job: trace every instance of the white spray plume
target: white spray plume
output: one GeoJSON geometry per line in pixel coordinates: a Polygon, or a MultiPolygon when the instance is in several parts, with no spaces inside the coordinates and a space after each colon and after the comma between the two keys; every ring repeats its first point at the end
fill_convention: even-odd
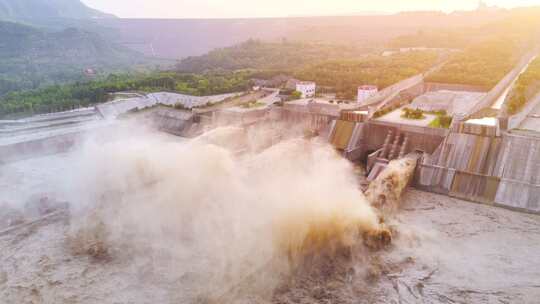
{"type": "Polygon", "coordinates": [[[261,149],[262,136],[269,132],[242,132],[238,129],[221,128],[194,140],[181,142],[131,127],[128,132],[120,132],[115,140],[103,142],[90,140],[77,152],[80,165],[72,177],[74,216],[72,223],[72,240],[84,251],[98,242],[113,254],[134,254],[157,255],[155,268],[173,273],[177,263],[187,256],[201,262],[196,271],[208,273],[209,286],[218,286],[224,282],[233,281],[273,259],[302,251],[309,247],[323,246],[328,241],[351,245],[360,240],[362,232],[379,228],[377,216],[359,189],[352,165],[341,157],[327,144],[315,140],[289,139],[266,149],[261,149]],[[243,133],[247,142],[257,138],[256,148],[240,154],[208,142],[228,143],[227,137],[239,138],[243,133]]]}

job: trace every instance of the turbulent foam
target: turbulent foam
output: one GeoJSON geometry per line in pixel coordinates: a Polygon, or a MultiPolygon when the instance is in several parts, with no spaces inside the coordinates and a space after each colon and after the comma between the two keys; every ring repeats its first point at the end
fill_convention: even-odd
{"type": "Polygon", "coordinates": [[[365,193],[369,202],[384,214],[391,214],[396,212],[399,207],[400,199],[403,192],[414,174],[414,170],[417,162],[417,155],[412,154],[400,159],[391,161],[388,165],[370,185],[365,193]]]}
{"type": "Polygon", "coordinates": [[[315,140],[291,139],[259,152],[247,152],[239,156],[224,148],[210,143],[209,138],[219,138],[218,143],[222,143],[223,135],[235,134],[238,130],[215,130],[211,135],[185,143],[169,142],[144,133],[130,131],[130,136],[106,143],[88,143],[80,152],[81,165],[73,179],[76,196],[73,201],[78,202],[72,227],[72,238],[83,242],[75,242],[82,251],[101,253],[105,250],[113,254],[129,249],[134,252],[141,250],[146,254],[166,250],[173,261],[182,253],[190,252],[209,261],[208,269],[199,269],[222,279],[236,277],[276,257],[297,256],[307,250],[316,250],[325,246],[349,246],[360,240],[362,232],[379,228],[377,217],[358,187],[353,167],[329,146],[315,140]]]}

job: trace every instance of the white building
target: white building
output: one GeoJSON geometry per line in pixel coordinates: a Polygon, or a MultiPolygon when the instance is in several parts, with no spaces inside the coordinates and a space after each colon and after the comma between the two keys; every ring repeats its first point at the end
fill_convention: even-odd
{"type": "Polygon", "coordinates": [[[301,98],[309,98],[315,96],[316,88],[316,83],[314,82],[305,82],[304,81],[296,83],[296,91],[300,92],[301,94],[301,98]]]}
{"type": "Polygon", "coordinates": [[[369,85],[358,86],[358,90],[357,101],[358,103],[362,103],[373,96],[378,93],[378,89],[377,86],[369,85]]]}

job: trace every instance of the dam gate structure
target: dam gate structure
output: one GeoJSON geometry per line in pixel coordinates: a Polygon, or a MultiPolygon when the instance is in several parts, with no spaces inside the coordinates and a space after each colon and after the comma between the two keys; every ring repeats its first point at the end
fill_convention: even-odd
{"type": "Polygon", "coordinates": [[[188,104],[233,98],[236,94],[211,96],[204,99],[169,93],[157,93],[124,100],[116,100],[93,108],[74,112],[45,115],[18,121],[0,121],[0,162],[16,161],[40,154],[60,153],[68,150],[77,143],[83,133],[107,133],[108,127],[125,116],[145,119],[160,131],[183,137],[192,138],[221,125],[235,124],[245,128],[260,124],[278,122],[282,125],[309,129],[309,135],[317,135],[326,140],[348,160],[365,164],[369,180],[374,180],[390,161],[401,158],[411,153],[419,153],[412,185],[418,189],[485,204],[540,214],[540,93],[533,97],[518,114],[508,115],[492,106],[501,100],[500,92],[509,92],[506,86],[511,85],[523,67],[519,65],[491,91],[487,92],[480,87],[425,82],[421,74],[382,90],[362,104],[340,103],[317,97],[274,104],[270,102],[255,108],[226,108],[198,113],[185,107],[176,107],[178,100],[188,104]],[[420,116],[412,119],[406,116],[410,108],[423,109],[420,116]],[[452,117],[450,126],[431,125],[437,120],[452,117]]]}
{"type": "Polygon", "coordinates": [[[354,122],[343,120],[336,120],[329,136],[329,141],[350,160],[364,162],[369,173],[368,180],[373,180],[384,168],[388,162],[412,152],[422,152],[422,156],[418,162],[415,172],[413,185],[418,189],[485,204],[505,207],[529,212],[540,213],[540,136],[526,136],[505,131],[498,136],[495,128],[469,127],[451,130],[427,128],[416,128],[408,126],[382,124],[375,122],[354,122]]]}
{"type": "MultiPolygon", "coordinates": [[[[360,161],[365,163],[368,174],[368,180],[373,180],[391,160],[402,157],[408,153],[416,151],[422,153],[415,170],[413,186],[421,190],[445,195],[479,203],[533,213],[540,213],[540,93],[530,100],[521,112],[510,117],[491,105],[505,97],[495,94],[505,91],[503,85],[498,85],[490,92],[484,92],[477,87],[429,83],[424,83],[420,93],[417,86],[406,92],[414,101],[395,98],[382,105],[345,111],[332,123],[328,138],[329,142],[348,159],[355,162],[360,161]],[[399,116],[401,109],[417,103],[421,96],[432,96],[438,97],[437,92],[443,92],[442,96],[455,96],[448,100],[453,103],[453,121],[450,128],[437,128],[412,120],[408,122],[399,116]],[[473,100],[472,107],[457,99],[464,96],[463,102],[473,100]],[[375,115],[382,110],[382,116],[375,115]]],[[[524,68],[519,66],[500,82],[511,86],[511,80],[519,75],[516,71],[524,68]]]]}

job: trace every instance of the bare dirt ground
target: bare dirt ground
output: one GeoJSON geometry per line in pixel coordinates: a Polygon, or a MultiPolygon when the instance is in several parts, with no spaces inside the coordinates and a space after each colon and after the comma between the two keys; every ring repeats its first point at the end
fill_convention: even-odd
{"type": "MultiPolygon", "coordinates": [[[[293,276],[282,279],[275,289],[260,293],[261,289],[234,290],[229,297],[214,301],[207,290],[215,290],[215,286],[211,286],[211,274],[206,271],[213,262],[198,254],[195,248],[186,247],[185,253],[175,255],[176,261],[169,260],[165,250],[162,256],[125,254],[120,258],[94,259],[85,255],[74,255],[68,247],[69,218],[66,213],[57,213],[42,221],[13,230],[0,226],[0,303],[287,303],[538,303],[540,290],[540,217],[462,201],[443,196],[410,190],[405,196],[401,209],[391,223],[398,231],[390,248],[375,253],[360,247],[332,258],[318,257],[307,261],[293,276]]],[[[39,217],[23,207],[46,193],[51,200],[62,201],[63,188],[55,187],[58,176],[70,171],[69,154],[51,156],[15,163],[0,167],[0,204],[17,206],[24,222],[39,217]]],[[[249,281],[257,282],[257,272],[249,281]]]]}

